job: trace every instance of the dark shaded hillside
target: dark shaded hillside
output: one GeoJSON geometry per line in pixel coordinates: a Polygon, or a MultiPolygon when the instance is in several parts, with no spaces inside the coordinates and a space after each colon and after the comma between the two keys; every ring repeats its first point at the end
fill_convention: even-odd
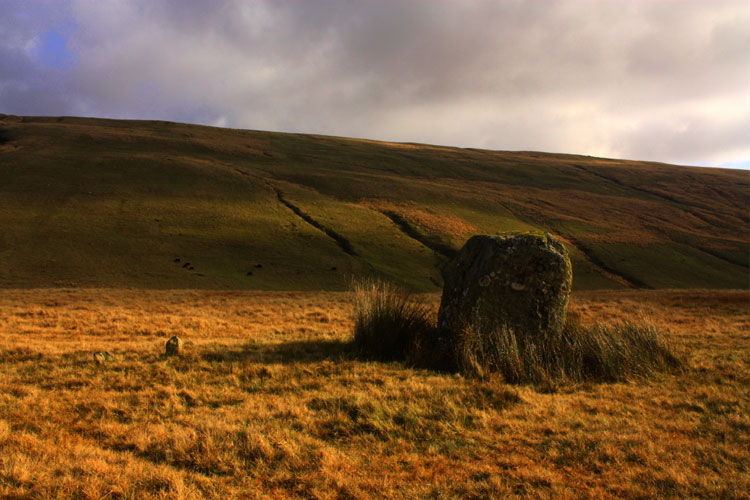
{"type": "Polygon", "coordinates": [[[531,152],[500,152],[304,135],[233,130],[173,123],[72,118],[0,117],[0,287],[90,286],[180,288],[342,289],[352,275],[374,274],[397,280],[417,290],[438,290],[441,264],[472,234],[508,231],[548,231],[563,238],[572,255],[575,288],[647,287],[652,288],[747,288],[749,278],[750,176],[748,172],[531,152]]]}

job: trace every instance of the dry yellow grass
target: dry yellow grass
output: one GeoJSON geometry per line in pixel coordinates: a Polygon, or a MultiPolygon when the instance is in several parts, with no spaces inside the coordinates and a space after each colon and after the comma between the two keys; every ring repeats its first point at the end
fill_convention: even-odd
{"type": "MultiPolygon", "coordinates": [[[[350,298],[348,294],[110,290],[0,290],[0,498],[515,498],[749,498],[750,484],[750,299],[746,291],[587,292],[574,295],[571,305],[587,320],[636,319],[644,313],[665,332],[688,367],[683,373],[617,384],[586,384],[557,387],[507,386],[499,380],[475,381],[452,375],[405,368],[399,363],[358,362],[348,355],[345,343],[351,336],[350,298]],[[175,333],[186,340],[186,354],[180,358],[163,357],[164,342],[175,333]],[[99,366],[92,359],[95,351],[108,351],[116,357],[99,366]]],[[[436,307],[438,296],[427,298],[436,307]]]]}

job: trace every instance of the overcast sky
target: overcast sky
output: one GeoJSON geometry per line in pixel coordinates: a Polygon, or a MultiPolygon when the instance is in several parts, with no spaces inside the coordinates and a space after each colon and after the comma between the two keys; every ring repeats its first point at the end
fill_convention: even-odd
{"type": "Polygon", "coordinates": [[[537,150],[677,163],[750,167],[750,1],[631,0],[565,1],[529,0],[282,0],[254,1],[182,0],[0,0],[0,112],[23,115],[73,115],[182,121],[238,128],[313,133],[506,150],[537,150]]]}

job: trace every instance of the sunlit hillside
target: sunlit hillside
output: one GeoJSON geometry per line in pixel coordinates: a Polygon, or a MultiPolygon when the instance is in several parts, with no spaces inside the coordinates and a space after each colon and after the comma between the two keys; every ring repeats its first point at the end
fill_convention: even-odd
{"type": "Polygon", "coordinates": [[[213,289],[344,289],[353,275],[378,275],[421,291],[437,291],[441,285],[441,267],[471,234],[510,231],[545,231],[561,236],[572,256],[576,289],[621,288],[748,288],[748,243],[750,179],[747,172],[530,152],[501,152],[305,135],[236,130],[163,122],[67,118],[35,118],[0,115],[0,288],[80,286],[213,289]]]}

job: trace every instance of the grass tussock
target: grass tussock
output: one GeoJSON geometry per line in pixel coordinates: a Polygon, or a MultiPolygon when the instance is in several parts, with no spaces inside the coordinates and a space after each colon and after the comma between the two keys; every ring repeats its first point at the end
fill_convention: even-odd
{"type": "Polygon", "coordinates": [[[679,369],[683,365],[665,338],[655,325],[646,320],[603,323],[584,324],[576,314],[569,314],[560,337],[541,339],[517,334],[508,327],[481,335],[470,327],[464,330],[456,347],[456,357],[459,370],[464,374],[482,377],[494,372],[500,373],[508,383],[541,383],[560,380],[602,382],[612,382],[653,375],[654,373],[679,369]]]}
{"type": "Polygon", "coordinates": [[[354,333],[353,346],[356,353],[364,357],[384,361],[405,360],[414,350],[420,339],[427,337],[434,331],[430,308],[423,302],[411,295],[402,291],[395,284],[373,279],[368,279],[356,282],[352,286],[354,294],[354,333]]]}
{"type": "Polygon", "coordinates": [[[401,360],[417,366],[439,369],[455,369],[464,375],[483,378],[498,372],[508,383],[540,383],[552,381],[574,381],[611,382],[652,375],[657,372],[679,369],[682,363],[673,353],[671,347],[655,325],[644,319],[605,323],[584,324],[576,313],[569,314],[560,337],[540,339],[518,334],[509,328],[481,333],[469,326],[462,331],[453,345],[446,348],[434,323],[432,310],[423,303],[389,283],[375,280],[354,283],[355,313],[353,347],[361,357],[385,361],[401,360]],[[452,351],[445,357],[445,350],[452,351]]]}

